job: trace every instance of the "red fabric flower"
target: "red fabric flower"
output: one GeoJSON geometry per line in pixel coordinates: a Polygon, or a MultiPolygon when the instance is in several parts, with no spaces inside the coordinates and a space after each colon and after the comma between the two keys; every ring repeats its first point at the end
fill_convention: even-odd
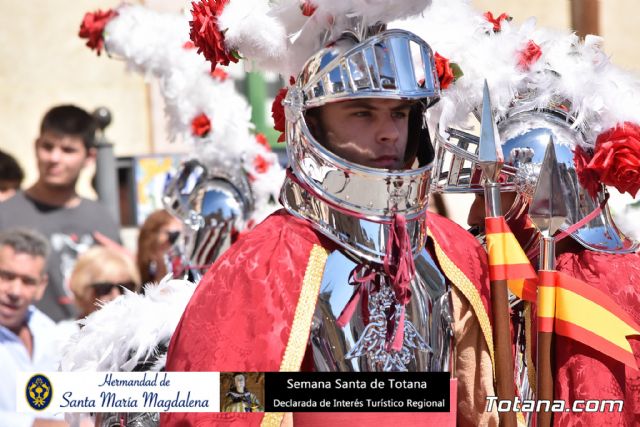
{"type": "Polygon", "coordinates": [[[256,171],[257,172],[261,174],[267,172],[270,166],[270,162],[269,162],[260,155],[257,155],[254,160],[254,167],[256,171]]]}
{"type": "Polygon", "coordinates": [[[529,70],[530,66],[536,62],[541,56],[542,52],[540,48],[536,43],[531,40],[529,40],[525,49],[519,51],[518,66],[524,71],[529,70]]]}
{"type": "Polygon", "coordinates": [[[103,33],[106,26],[111,19],[117,16],[117,12],[111,9],[104,11],[98,10],[94,12],[89,12],[85,14],[78,34],[80,38],[86,38],[87,40],[86,46],[93,50],[96,50],[98,56],[100,56],[104,43],[103,33]]]}
{"type": "Polygon", "coordinates": [[[487,21],[493,24],[493,31],[496,32],[500,32],[501,30],[501,22],[506,20],[507,22],[512,20],[512,17],[505,13],[500,14],[497,18],[494,18],[492,12],[487,11],[483,15],[487,21]]]}
{"type": "Polygon", "coordinates": [[[206,114],[202,113],[197,116],[192,120],[191,125],[191,130],[193,134],[199,137],[204,137],[210,132],[212,128],[210,120],[206,114]]]}
{"type": "Polygon", "coordinates": [[[305,0],[301,5],[301,10],[303,15],[308,17],[312,16],[315,11],[316,11],[317,7],[312,4],[310,0],[305,0]]]}
{"type": "Polygon", "coordinates": [[[264,147],[269,151],[271,151],[271,148],[269,142],[267,138],[264,134],[260,133],[259,133],[255,135],[257,143],[264,147]]]}
{"type": "Polygon", "coordinates": [[[199,3],[193,2],[191,11],[193,19],[190,23],[190,38],[198,49],[198,53],[202,53],[207,60],[211,62],[211,70],[213,71],[218,64],[227,65],[231,62],[238,62],[237,53],[228,51],[225,45],[225,40],[224,33],[218,28],[218,18],[229,0],[201,0],[199,3]]]}
{"type": "Polygon", "coordinates": [[[211,72],[211,76],[215,79],[216,79],[222,82],[226,81],[228,77],[228,73],[222,69],[221,68],[217,68],[211,72]]]}
{"type": "Polygon", "coordinates": [[[288,92],[288,88],[281,88],[276,96],[272,105],[272,109],[271,110],[274,123],[274,129],[279,132],[281,132],[281,134],[277,141],[278,142],[285,142],[285,121],[286,119],[284,109],[283,102],[288,92]]]}
{"type": "Polygon", "coordinates": [[[434,57],[435,61],[437,75],[440,82],[440,86],[441,90],[447,89],[448,86],[454,81],[455,77],[453,71],[450,66],[448,59],[440,55],[436,52],[434,57]]]}
{"type": "Polygon", "coordinates": [[[615,187],[620,193],[628,192],[634,199],[640,187],[640,126],[631,122],[626,122],[599,135],[596,141],[595,153],[588,166],[590,170],[597,172],[603,184],[615,187]]]}

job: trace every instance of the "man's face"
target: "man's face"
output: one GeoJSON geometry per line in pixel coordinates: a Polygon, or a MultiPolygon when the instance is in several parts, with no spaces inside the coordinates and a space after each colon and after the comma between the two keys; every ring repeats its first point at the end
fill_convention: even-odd
{"type": "Polygon", "coordinates": [[[409,116],[413,103],[409,101],[382,99],[362,99],[333,103],[319,107],[317,114],[310,114],[307,120],[311,129],[314,134],[324,146],[337,155],[351,162],[370,167],[386,169],[403,169],[405,165],[405,155],[408,137],[409,116]]]}
{"type": "Polygon", "coordinates": [[[0,324],[17,333],[24,322],[28,307],[42,297],[46,288],[45,261],[43,257],[22,253],[16,253],[11,246],[0,246],[0,324]]]}
{"type": "Polygon", "coordinates": [[[240,391],[244,390],[245,384],[245,379],[243,375],[238,375],[234,377],[234,381],[236,388],[236,390],[240,391]]]}
{"type": "Polygon", "coordinates": [[[95,158],[95,149],[87,150],[84,145],[82,138],[76,136],[64,135],[49,131],[45,131],[36,141],[36,154],[39,172],[39,180],[45,184],[54,187],[74,187],[81,170],[95,158]]]}
{"type": "MultiPolygon", "coordinates": [[[[484,225],[485,215],[485,200],[483,194],[476,194],[474,201],[470,208],[468,216],[467,222],[470,227],[477,227],[479,231],[484,230],[485,224],[484,225]]],[[[513,192],[500,192],[502,213],[504,216],[513,205],[515,201],[517,193],[513,192]]]]}

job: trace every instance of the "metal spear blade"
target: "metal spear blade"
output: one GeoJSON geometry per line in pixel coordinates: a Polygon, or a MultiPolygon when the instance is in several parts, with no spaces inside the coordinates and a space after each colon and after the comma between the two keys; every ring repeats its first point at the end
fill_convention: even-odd
{"type": "Polygon", "coordinates": [[[530,204],[529,215],[532,221],[538,228],[542,232],[545,237],[550,237],[555,234],[568,216],[568,212],[564,197],[565,197],[565,190],[562,182],[560,169],[557,161],[553,137],[550,137],[549,143],[546,149],[544,159],[539,174],[538,180],[533,198],[530,204]]]}
{"type": "Polygon", "coordinates": [[[497,182],[504,162],[504,158],[497,128],[491,104],[489,88],[486,79],[484,83],[481,123],[481,131],[479,143],[479,151],[478,164],[488,182],[493,183],[497,182]]]}

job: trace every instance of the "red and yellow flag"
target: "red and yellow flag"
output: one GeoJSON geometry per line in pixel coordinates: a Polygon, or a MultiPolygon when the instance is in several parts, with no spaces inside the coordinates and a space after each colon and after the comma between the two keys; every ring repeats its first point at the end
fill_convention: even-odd
{"type": "Polygon", "coordinates": [[[604,354],[617,360],[634,369],[638,369],[633,352],[626,337],[640,334],[640,326],[617,304],[607,295],[601,291],[588,285],[582,281],[557,271],[539,271],[538,302],[538,331],[543,332],[554,332],[560,335],[568,337],[587,345],[604,354]]]}
{"type": "Polygon", "coordinates": [[[536,302],[536,273],[532,265],[505,221],[503,216],[485,218],[486,239],[489,258],[489,272],[491,280],[506,280],[512,293],[524,300],[536,302]]]}

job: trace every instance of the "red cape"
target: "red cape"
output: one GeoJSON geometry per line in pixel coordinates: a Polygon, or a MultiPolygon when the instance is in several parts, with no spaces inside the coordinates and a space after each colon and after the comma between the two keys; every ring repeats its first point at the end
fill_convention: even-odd
{"type": "MultiPolygon", "coordinates": [[[[298,333],[292,327],[304,281],[310,276],[314,250],[318,248],[333,250],[336,246],[316,233],[307,222],[296,219],[281,209],[253,230],[240,238],[209,270],[197,288],[171,340],[166,367],[167,371],[182,371],[261,372],[282,370],[292,336],[298,333]]],[[[466,278],[465,283],[468,292],[475,295],[477,310],[486,310],[479,292],[484,286],[473,283],[488,283],[486,276],[486,256],[469,245],[478,245],[474,238],[452,222],[436,215],[428,214],[432,237],[445,243],[439,245],[438,262],[448,264],[447,273],[466,278]]],[[[175,413],[162,415],[162,426],[256,426],[260,424],[264,415],[247,413],[175,413]]],[[[416,418],[412,413],[377,413],[376,420],[388,418],[398,424],[400,418],[416,418]]],[[[305,350],[309,331],[305,330],[304,335],[296,336],[305,350]]],[[[353,418],[348,422],[351,427],[359,424],[353,418]]],[[[301,359],[294,369],[300,369],[301,359]]]]}
{"type": "MultiPolygon", "coordinates": [[[[571,339],[556,335],[555,340],[555,376],[554,399],[561,399],[571,404],[576,400],[607,399],[624,399],[623,412],[565,412],[554,415],[554,426],[564,426],[598,427],[605,426],[640,426],[640,371],[635,371],[591,348],[571,339]]],[[[640,323],[640,254],[617,255],[606,254],[585,250],[578,253],[564,253],[557,257],[557,270],[569,274],[606,293],[636,321],[640,323]]],[[[636,337],[629,340],[640,367],[640,340],[636,337]]]]}
{"type": "MultiPolygon", "coordinates": [[[[480,319],[486,316],[488,322],[491,314],[488,260],[487,253],[478,242],[475,237],[451,220],[436,214],[429,212],[427,219],[429,234],[442,249],[444,253],[471,282],[474,288],[468,290],[469,294],[463,288],[463,292],[471,303],[477,315],[480,319]]],[[[442,269],[446,269],[443,260],[437,257],[442,269]]],[[[451,281],[451,273],[445,272],[451,281]]],[[[460,289],[460,283],[453,284],[460,289]]]]}

